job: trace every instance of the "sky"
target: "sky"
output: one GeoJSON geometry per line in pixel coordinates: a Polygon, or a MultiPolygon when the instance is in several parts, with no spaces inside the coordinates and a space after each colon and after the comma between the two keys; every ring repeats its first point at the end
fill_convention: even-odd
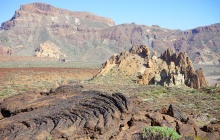
{"type": "Polygon", "coordinates": [[[130,23],[134,22],[137,24],[145,25],[149,26],[154,25],[159,25],[160,27],[172,29],[179,29],[183,30],[192,29],[201,26],[212,25],[210,24],[220,23],[220,0],[0,0],[0,23],[11,19],[14,14],[14,12],[20,8],[20,5],[36,2],[41,2],[49,4],[59,8],[65,9],[73,11],[84,11],[92,13],[101,16],[111,18],[116,24],[130,23]]]}

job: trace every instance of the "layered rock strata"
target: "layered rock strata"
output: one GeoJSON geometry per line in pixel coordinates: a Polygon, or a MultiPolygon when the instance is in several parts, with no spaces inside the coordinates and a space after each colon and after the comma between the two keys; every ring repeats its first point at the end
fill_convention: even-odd
{"type": "Polygon", "coordinates": [[[178,30],[172,30],[153,25],[154,26],[140,25],[131,23],[115,25],[114,21],[108,18],[99,16],[86,12],[82,12],[70,11],[42,3],[29,3],[31,4],[21,5],[20,9],[15,11],[15,13],[13,17],[7,21],[2,23],[0,29],[0,46],[10,48],[12,51],[11,55],[26,56],[35,56],[35,50],[40,47],[40,45],[47,41],[53,42],[57,46],[59,47],[61,52],[68,55],[68,59],[79,61],[102,61],[98,63],[102,63],[115,53],[119,53],[129,49],[134,45],[146,45],[158,53],[161,53],[171,46],[176,52],[186,52],[194,63],[201,64],[209,64],[207,65],[219,64],[220,56],[220,24],[215,24],[184,31],[178,30]]]}

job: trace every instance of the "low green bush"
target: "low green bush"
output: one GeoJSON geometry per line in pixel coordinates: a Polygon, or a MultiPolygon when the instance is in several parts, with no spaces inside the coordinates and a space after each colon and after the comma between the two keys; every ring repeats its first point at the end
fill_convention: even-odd
{"type": "Polygon", "coordinates": [[[166,128],[157,126],[153,126],[151,127],[146,127],[143,129],[142,136],[144,140],[179,140],[181,137],[176,131],[171,128],[166,128]]]}

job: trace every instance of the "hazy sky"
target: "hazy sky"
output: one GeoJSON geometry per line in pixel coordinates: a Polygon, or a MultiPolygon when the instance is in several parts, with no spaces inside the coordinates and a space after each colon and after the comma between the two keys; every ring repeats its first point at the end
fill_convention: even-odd
{"type": "Polygon", "coordinates": [[[208,25],[216,23],[220,23],[220,0],[40,0],[36,1],[32,0],[0,0],[0,23],[8,20],[14,15],[14,11],[19,9],[21,5],[34,2],[41,2],[53,5],[53,6],[74,11],[86,11],[101,16],[108,17],[114,20],[116,24],[129,23],[135,22],[137,24],[142,24],[150,26],[153,25],[158,25],[161,27],[173,29],[179,29],[183,30],[195,28],[195,27],[208,25]]]}

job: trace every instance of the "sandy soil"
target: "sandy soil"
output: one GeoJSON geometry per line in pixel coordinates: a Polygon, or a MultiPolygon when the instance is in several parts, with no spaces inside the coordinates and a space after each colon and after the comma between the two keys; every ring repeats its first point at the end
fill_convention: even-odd
{"type": "Polygon", "coordinates": [[[64,85],[73,82],[78,82],[82,80],[86,80],[92,78],[98,71],[97,69],[93,69],[73,68],[0,68],[0,99],[14,94],[23,93],[30,91],[34,91],[36,92],[43,91],[47,91],[51,89],[49,88],[55,88],[58,86],[64,85]]]}
{"type": "Polygon", "coordinates": [[[44,58],[36,57],[22,56],[8,56],[4,55],[6,56],[0,55],[0,62],[12,62],[10,61],[16,62],[29,61],[33,61],[48,60],[57,60],[59,59],[51,58],[44,58]]]}

